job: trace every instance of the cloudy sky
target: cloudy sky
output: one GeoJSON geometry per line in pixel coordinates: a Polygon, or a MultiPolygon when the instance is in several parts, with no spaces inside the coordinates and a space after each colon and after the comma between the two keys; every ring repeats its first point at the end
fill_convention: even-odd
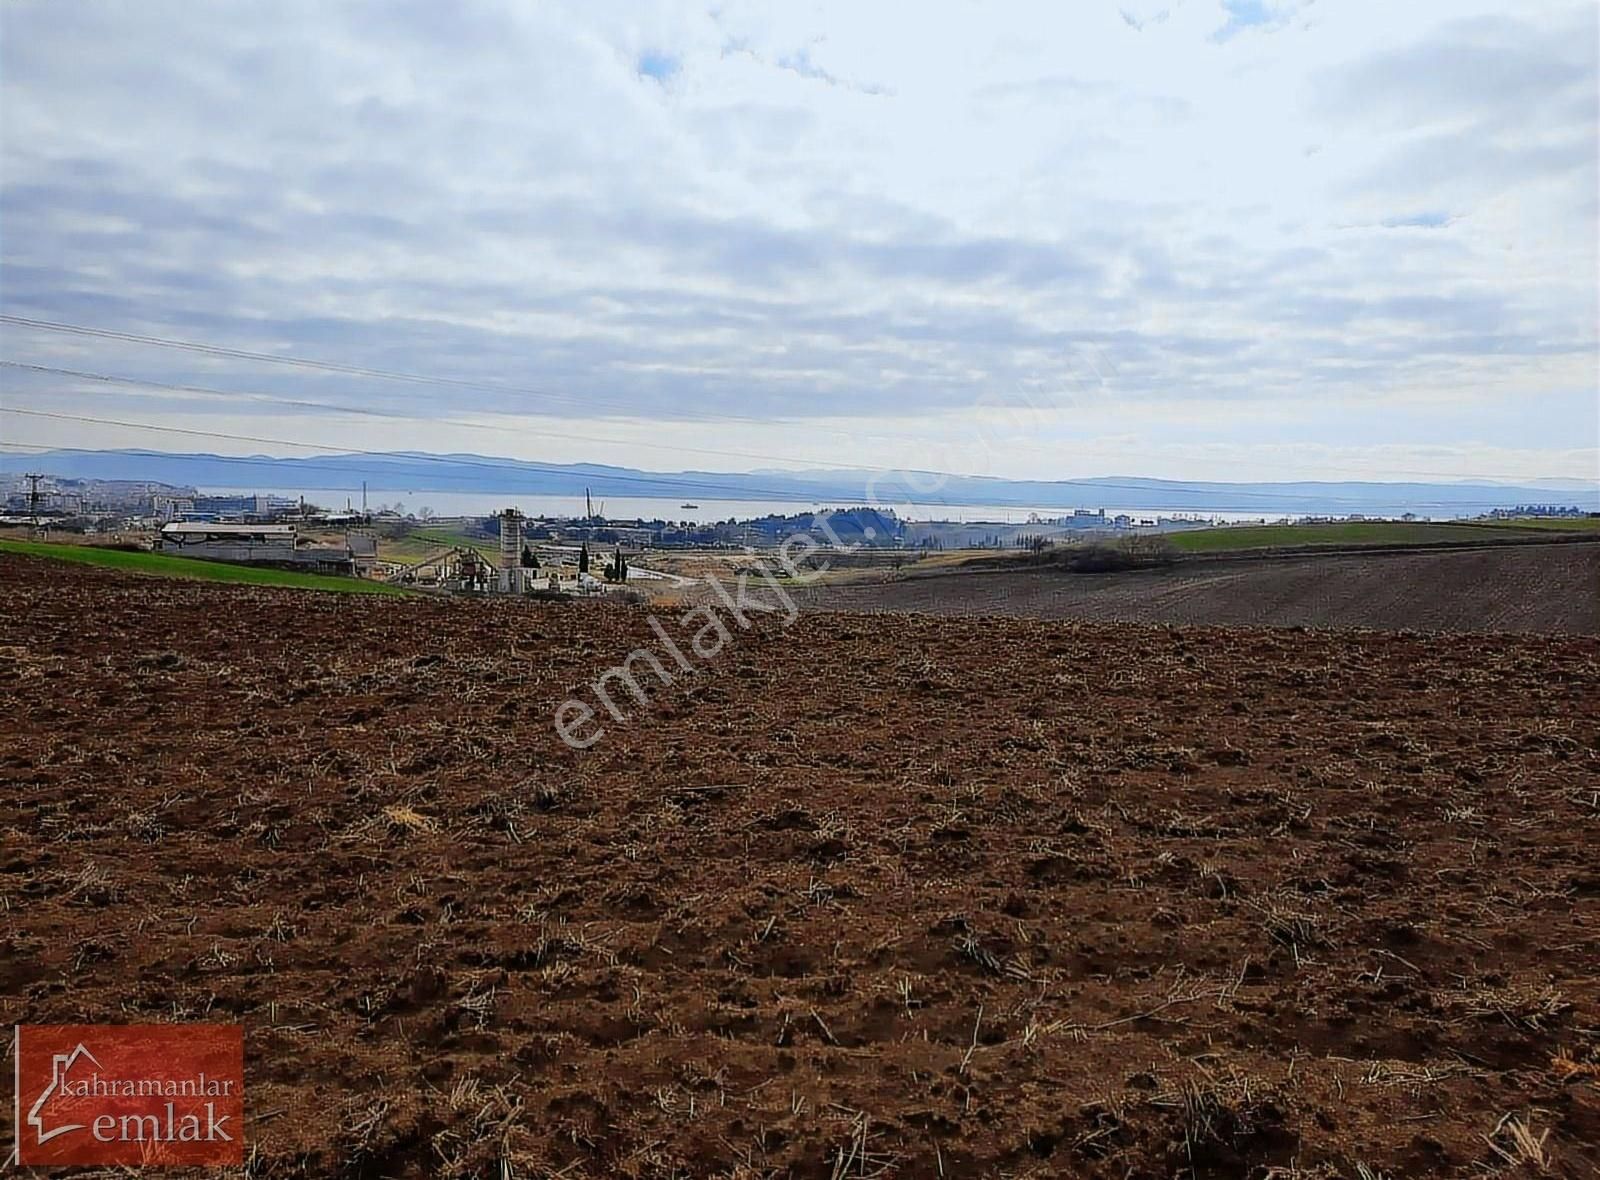
{"type": "Polygon", "coordinates": [[[7,0],[0,9],[0,294],[6,316],[450,380],[408,382],[9,323],[0,333],[0,442],[16,456],[47,445],[296,454],[294,443],[725,470],[854,465],[1035,477],[1135,474],[1185,478],[1594,477],[1597,473],[1597,18],[1594,4],[1220,0],[918,5],[753,3],[191,3],[7,0]],[[97,382],[82,373],[192,388],[97,382]]]}

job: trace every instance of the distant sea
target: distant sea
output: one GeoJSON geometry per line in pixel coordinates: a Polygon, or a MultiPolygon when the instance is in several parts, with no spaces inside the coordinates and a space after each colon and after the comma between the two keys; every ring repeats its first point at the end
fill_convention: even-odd
{"type": "MultiPolygon", "coordinates": [[[[722,500],[696,497],[691,501],[673,498],[637,498],[607,496],[595,498],[595,510],[615,519],[661,520],[708,523],[862,506],[864,501],[722,500]]],[[[574,517],[583,515],[586,505],[581,497],[545,494],[508,493],[504,494],[425,491],[408,493],[394,491],[370,492],[366,503],[371,511],[397,506],[400,512],[420,515],[425,508],[440,517],[485,516],[512,506],[532,517],[574,517]]],[[[1034,507],[903,502],[886,502],[873,506],[892,510],[903,520],[1024,524],[1035,514],[1043,521],[1070,515],[1070,509],[1034,507]]],[[[1126,509],[1109,503],[1083,504],[1090,511],[1104,507],[1108,517],[1124,513],[1138,520],[1166,516],[1234,523],[1297,516],[1302,512],[1274,511],[1270,505],[1253,512],[1216,512],[1194,507],[1163,509],[1126,509]]],[[[268,494],[297,497],[331,510],[362,507],[360,489],[207,487],[205,491],[216,494],[268,494]]]]}

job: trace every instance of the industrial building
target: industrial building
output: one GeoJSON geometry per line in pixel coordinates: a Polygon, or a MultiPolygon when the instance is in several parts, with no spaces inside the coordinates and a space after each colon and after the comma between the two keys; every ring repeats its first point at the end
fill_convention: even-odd
{"type": "Polygon", "coordinates": [[[527,573],[521,568],[521,559],[524,515],[516,508],[508,508],[497,515],[499,522],[499,562],[498,589],[504,593],[522,593],[527,573]]]}
{"type": "Polygon", "coordinates": [[[212,494],[194,493],[187,495],[153,495],[151,499],[155,514],[161,518],[182,521],[211,521],[231,518],[237,520],[268,520],[304,510],[302,503],[295,498],[268,494],[212,494]]]}
{"type": "Polygon", "coordinates": [[[158,551],[194,558],[228,562],[300,567],[310,572],[370,577],[377,562],[377,538],[371,534],[358,532],[346,533],[342,544],[319,543],[300,537],[294,525],[184,521],[165,524],[155,545],[158,551]]]}

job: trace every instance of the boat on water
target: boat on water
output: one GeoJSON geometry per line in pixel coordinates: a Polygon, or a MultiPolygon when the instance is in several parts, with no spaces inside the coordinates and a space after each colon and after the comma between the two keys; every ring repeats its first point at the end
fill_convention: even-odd
{"type": "Polygon", "coordinates": [[[680,505],[680,509],[698,509],[700,505],[693,503],[684,503],[680,505]]]}

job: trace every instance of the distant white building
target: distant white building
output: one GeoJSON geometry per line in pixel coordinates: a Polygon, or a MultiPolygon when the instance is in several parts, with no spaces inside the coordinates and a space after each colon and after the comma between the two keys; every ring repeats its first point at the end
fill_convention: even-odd
{"type": "Polygon", "coordinates": [[[1108,523],[1104,510],[1075,509],[1069,517],[1062,518],[1059,523],[1065,527],[1078,529],[1106,528],[1108,523]]]}

